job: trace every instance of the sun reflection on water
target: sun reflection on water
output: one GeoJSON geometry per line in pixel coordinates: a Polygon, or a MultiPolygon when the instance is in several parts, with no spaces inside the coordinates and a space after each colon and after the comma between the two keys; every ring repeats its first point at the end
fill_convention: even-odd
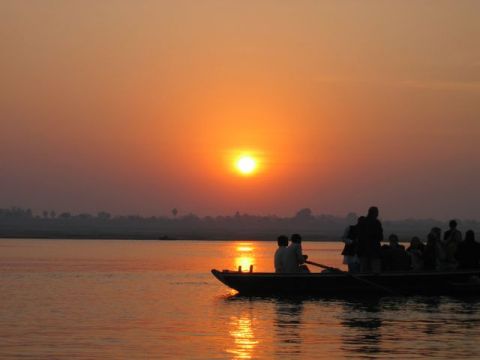
{"type": "Polygon", "coordinates": [[[250,243],[241,243],[236,246],[235,263],[235,269],[241,267],[242,271],[249,271],[250,266],[255,265],[254,246],[250,243]]]}
{"type": "Polygon", "coordinates": [[[253,322],[251,318],[246,314],[242,314],[240,317],[232,316],[229,324],[231,329],[229,333],[232,337],[234,341],[234,347],[231,349],[227,349],[226,351],[234,356],[233,359],[249,359],[253,358],[255,346],[260,342],[255,339],[253,328],[253,322]]]}
{"type": "Polygon", "coordinates": [[[237,247],[237,251],[242,252],[250,252],[254,249],[252,248],[254,247],[245,245],[241,245],[237,247]]]}

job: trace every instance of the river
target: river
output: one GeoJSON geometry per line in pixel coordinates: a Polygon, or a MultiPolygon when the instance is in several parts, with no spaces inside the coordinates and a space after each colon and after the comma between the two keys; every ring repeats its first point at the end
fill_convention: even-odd
{"type": "MultiPolygon", "coordinates": [[[[0,239],[0,359],[261,359],[280,358],[285,359],[404,358],[477,358],[480,351],[480,299],[463,299],[444,297],[387,297],[373,300],[317,299],[241,298],[210,275],[211,268],[230,269],[254,267],[254,271],[272,271],[276,242],[237,241],[153,241],[101,240],[50,240],[0,239]]],[[[305,242],[303,246],[310,259],[334,266],[341,266],[340,242],[305,242]]]]}

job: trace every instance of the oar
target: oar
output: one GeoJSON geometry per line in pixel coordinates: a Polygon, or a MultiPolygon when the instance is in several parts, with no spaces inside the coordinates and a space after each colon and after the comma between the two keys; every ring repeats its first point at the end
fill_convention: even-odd
{"type": "Polygon", "coordinates": [[[312,265],[329,270],[341,273],[345,275],[353,278],[364,283],[381,290],[392,295],[398,295],[398,293],[397,293],[391,289],[383,286],[374,282],[361,278],[351,273],[342,270],[338,268],[332,267],[311,261],[305,261],[305,263],[312,265]]]}

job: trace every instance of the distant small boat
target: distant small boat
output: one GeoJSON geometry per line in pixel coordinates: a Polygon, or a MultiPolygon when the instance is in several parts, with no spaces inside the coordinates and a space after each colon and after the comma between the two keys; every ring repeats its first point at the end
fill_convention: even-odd
{"type": "Polygon", "coordinates": [[[385,295],[480,295],[480,269],[470,270],[461,270],[445,272],[434,271],[410,272],[386,272],[378,274],[358,274],[352,275],[342,272],[306,273],[287,273],[283,274],[262,272],[242,272],[225,270],[221,271],[213,269],[212,274],[220,281],[229,287],[238,291],[240,295],[255,296],[294,296],[298,295],[307,296],[350,296],[385,295]]]}

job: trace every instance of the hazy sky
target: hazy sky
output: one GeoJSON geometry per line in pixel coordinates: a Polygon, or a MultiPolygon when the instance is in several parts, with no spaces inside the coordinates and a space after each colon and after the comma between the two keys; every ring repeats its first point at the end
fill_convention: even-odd
{"type": "Polygon", "coordinates": [[[373,203],[380,207],[384,218],[425,217],[480,218],[480,20],[480,1],[355,1],[197,1],[44,1],[1,0],[0,13],[0,207],[19,206],[72,212],[107,210],[114,213],[167,214],[175,206],[183,213],[214,214],[239,212],[288,215],[303,207],[311,207],[315,213],[345,214],[350,211],[362,212],[373,203]],[[245,150],[259,158],[259,173],[245,178],[232,172],[232,159],[245,150]]]}

